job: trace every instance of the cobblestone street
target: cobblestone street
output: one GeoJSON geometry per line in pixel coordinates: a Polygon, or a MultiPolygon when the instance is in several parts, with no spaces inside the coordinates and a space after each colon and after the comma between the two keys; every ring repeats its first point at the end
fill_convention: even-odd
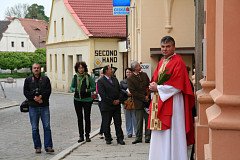
{"type": "MultiPolygon", "coordinates": [[[[21,113],[18,106],[13,107],[0,110],[0,150],[0,159],[9,160],[22,159],[26,160],[39,159],[37,160],[49,159],[63,150],[74,144],[78,139],[77,117],[76,116],[73,104],[73,96],[69,94],[52,93],[50,100],[51,124],[52,133],[55,152],[54,154],[47,154],[43,150],[42,154],[36,155],[33,146],[31,135],[31,128],[29,120],[28,113],[21,113]]],[[[22,92],[23,79],[18,79],[16,84],[3,84],[7,98],[16,101],[20,103],[25,99],[22,92]]],[[[97,105],[95,103],[92,107],[92,113],[91,117],[92,123],[92,132],[99,128],[100,122],[100,113],[97,105]]],[[[43,130],[40,122],[40,130],[42,142],[43,142],[43,130]]]]}

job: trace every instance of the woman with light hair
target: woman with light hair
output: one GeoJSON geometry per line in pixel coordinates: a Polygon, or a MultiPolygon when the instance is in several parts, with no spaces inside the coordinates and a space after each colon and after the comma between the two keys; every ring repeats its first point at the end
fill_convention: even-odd
{"type": "MultiPolygon", "coordinates": [[[[125,121],[126,125],[126,130],[128,138],[131,138],[133,135],[133,130],[136,136],[136,124],[135,111],[134,109],[130,109],[125,106],[125,103],[124,106],[125,121]]],[[[128,88],[127,79],[128,78],[132,75],[132,69],[130,68],[126,68],[125,71],[125,79],[123,79],[120,83],[121,92],[123,95],[123,97],[124,101],[128,99],[128,98],[132,96],[128,88]]]]}

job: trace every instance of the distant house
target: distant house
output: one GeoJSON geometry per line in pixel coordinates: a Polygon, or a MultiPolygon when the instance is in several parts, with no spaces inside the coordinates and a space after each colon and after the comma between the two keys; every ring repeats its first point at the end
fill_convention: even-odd
{"type": "Polygon", "coordinates": [[[45,48],[46,38],[48,27],[48,23],[42,20],[29,19],[19,18],[9,18],[9,20],[5,21],[0,21],[0,51],[19,52],[33,52],[38,48],[45,48]]]}
{"type": "Polygon", "coordinates": [[[105,66],[106,65],[111,65],[117,68],[116,75],[119,79],[123,79],[123,74],[124,66],[127,66],[127,52],[125,44],[126,34],[126,16],[114,16],[112,8],[112,0],[100,0],[96,1],[88,0],[53,0],[49,26],[48,36],[46,45],[47,53],[47,73],[50,79],[54,90],[63,91],[67,92],[73,76],[75,73],[74,66],[77,61],[84,61],[88,64],[89,73],[91,74],[92,69],[105,66]]]}

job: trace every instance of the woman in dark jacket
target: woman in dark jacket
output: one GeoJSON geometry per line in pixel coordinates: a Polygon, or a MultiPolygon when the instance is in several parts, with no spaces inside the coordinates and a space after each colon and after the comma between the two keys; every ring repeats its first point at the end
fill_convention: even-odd
{"type": "MultiPolygon", "coordinates": [[[[131,138],[133,134],[133,130],[134,130],[136,134],[136,125],[135,110],[131,110],[125,109],[125,106],[124,108],[125,117],[126,127],[126,131],[129,139],[130,138],[131,138]]],[[[124,100],[128,100],[126,99],[131,96],[131,94],[128,89],[127,78],[131,76],[132,74],[132,69],[130,68],[126,68],[125,71],[125,79],[120,82],[121,93],[123,93],[124,100]]]]}
{"type": "Polygon", "coordinates": [[[76,74],[74,76],[70,87],[70,91],[75,93],[74,94],[74,105],[78,120],[79,138],[78,143],[84,141],[84,130],[83,117],[83,113],[84,111],[85,128],[85,132],[86,142],[90,142],[91,141],[89,137],[90,136],[91,126],[91,122],[90,118],[91,112],[91,108],[93,101],[92,97],[91,96],[91,92],[95,91],[95,83],[92,77],[88,74],[88,70],[87,66],[85,62],[77,62],[75,65],[75,70],[76,74]]]}

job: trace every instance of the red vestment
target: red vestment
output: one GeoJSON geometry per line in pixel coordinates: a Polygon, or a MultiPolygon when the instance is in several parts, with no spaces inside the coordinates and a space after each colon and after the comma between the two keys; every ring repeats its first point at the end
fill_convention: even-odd
{"type": "MultiPolygon", "coordinates": [[[[188,145],[193,144],[194,144],[194,130],[192,113],[192,109],[195,103],[194,96],[191,86],[186,67],[181,57],[180,56],[175,54],[171,58],[171,59],[167,64],[165,70],[167,70],[167,74],[171,74],[170,79],[163,84],[163,85],[167,85],[172,86],[182,92],[184,101],[185,123],[186,136],[188,145]]],[[[161,129],[162,127],[162,130],[170,129],[171,127],[171,122],[173,107],[173,96],[172,96],[164,102],[158,96],[158,114],[157,116],[160,120],[162,124],[161,129]]],[[[163,59],[161,59],[157,67],[154,72],[154,74],[152,78],[152,83],[153,81],[157,82],[158,78],[159,70],[163,62],[163,59]]],[[[148,127],[150,127],[150,119],[148,122],[148,127]]],[[[150,104],[150,115],[152,106],[150,104]]],[[[151,117],[151,115],[148,116],[151,117]]]]}

